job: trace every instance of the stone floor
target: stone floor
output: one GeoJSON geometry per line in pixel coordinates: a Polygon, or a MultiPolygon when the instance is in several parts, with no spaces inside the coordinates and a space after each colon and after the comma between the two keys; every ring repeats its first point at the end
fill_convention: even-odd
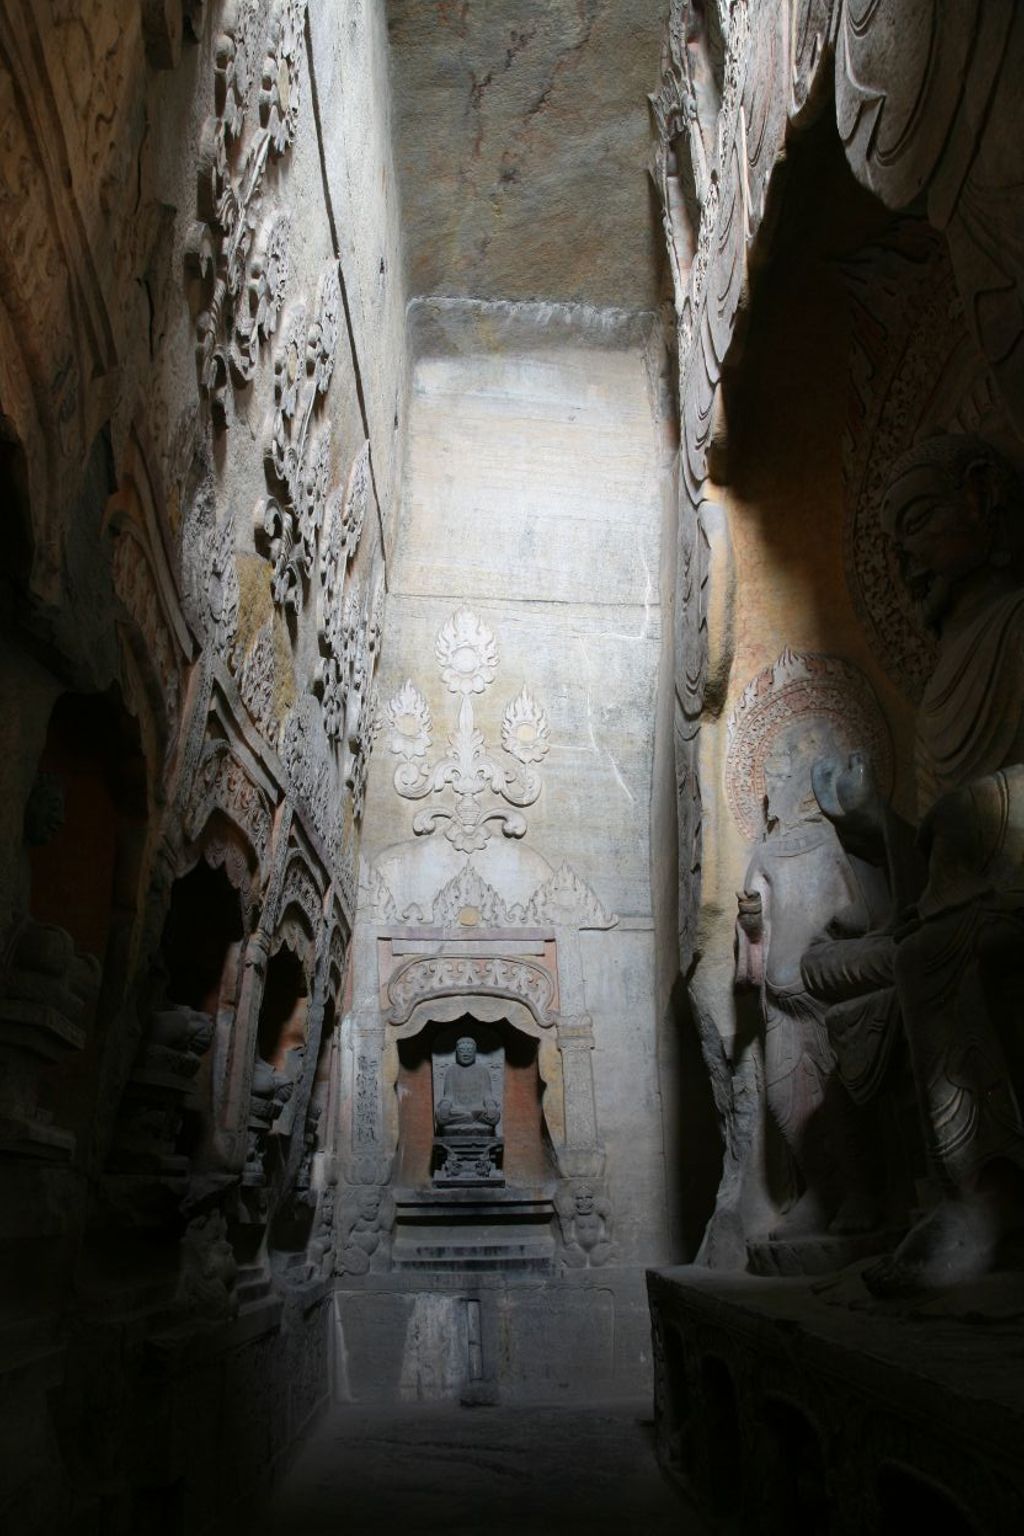
{"type": "Polygon", "coordinates": [[[648,1404],[603,1407],[461,1408],[422,1406],[386,1410],[332,1409],[302,1449],[269,1510],[267,1531],[312,1536],[400,1531],[406,1536],[459,1533],[463,1536],[561,1536],[580,1531],[595,1536],[696,1536],[704,1530],[664,1481],[655,1461],[648,1404]]]}

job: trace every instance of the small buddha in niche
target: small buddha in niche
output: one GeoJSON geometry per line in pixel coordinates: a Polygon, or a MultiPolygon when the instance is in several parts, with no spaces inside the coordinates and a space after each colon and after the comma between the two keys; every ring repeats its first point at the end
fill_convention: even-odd
{"type": "Polygon", "coordinates": [[[491,1136],[500,1118],[500,1106],[493,1093],[490,1070],[477,1061],[477,1046],[473,1037],[465,1036],[457,1040],[454,1060],[445,1073],[442,1096],[437,1105],[436,1120],[439,1133],[445,1137],[461,1133],[491,1136]]]}
{"type": "MultiPolygon", "coordinates": [[[[501,1078],[493,1066],[478,1059],[478,1045],[474,1038],[467,1035],[457,1039],[454,1056],[445,1069],[435,1107],[435,1180],[465,1184],[503,1182],[499,1169],[503,1146],[499,1131],[501,1119],[501,1078]]],[[[440,1066],[435,1060],[435,1072],[440,1066]]]]}

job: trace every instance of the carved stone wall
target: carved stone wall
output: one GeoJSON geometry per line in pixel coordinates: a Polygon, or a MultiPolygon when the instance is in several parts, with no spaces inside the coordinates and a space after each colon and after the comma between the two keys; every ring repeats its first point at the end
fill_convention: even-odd
{"type": "Polygon", "coordinates": [[[404,300],[388,123],[386,37],[379,9],[291,0],[142,0],[33,6],[0,4],[0,88],[4,123],[0,402],[3,486],[12,539],[4,580],[3,854],[0,859],[3,1253],[19,1299],[0,1378],[6,1417],[20,1425],[0,1504],[26,1533],[96,1523],[113,1532],[147,1529],[158,1503],[167,1528],[207,1530],[258,1489],[326,1393],[325,1252],[333,1245],[332,1129],[337,1113],[334,1037],[345,990],[405,404],[404,300]],[[47,1361],[23,1396],[26,1350],[47,1361]],[[94,892],[90,919],[75,891],[94,892]]]}
{"type": "Polygon", "coordinates": [[[722,1172],[716,1201],[705,1186],[700,1220],[712,1215],[701,1257],[743,1267],[748,1236],[766,1229],[792,1192],[763,1117],[763,1068],[758,1020],[734,990],[734,902],[749,855],[749,824],[737,800],[758,792],[731,751],[729,725],[745,694],[787,648],[855,665],[878,697],[893,743],[894,804],[911,806],[912,706],[931,665],[930,646],[899,594],[895,557],[878,520],[889,467],[912,442],[938,431],[980,431],[1019,465],[1021,391],[1015,369],[1022,289],[1013,224],[1019,185],[1019,153],[1007,112],[1024,31],[1014,5],[967,6],[951,21],[936,0],[911,5],[824,0],[758,5],[743,0],[673,1],[666,33],[661,86],[652,96],[653,176],[660,198],[677,323],[681,463],[676,595],[676,756],[679,854],[679,947],[692,1024],[702,1052],[722,1135],[722,1172]]]}
{"type": "MultiPolygon", "coordinates": [[[[531,1371],[556,1376],[572,1394],[645,1380],[648,1354],[642,1328],[642,1265],[671,1244],[659,1085],[666,1042],[657,1005],[652,799],[664,647],[659,550],[671,494],[672,443],[662,416],[660,339],[653,319],[564,308],[427,301],[414,309],[415,387],[405,485],[406,526],[391,577],[388,646],[382,664],[382,725],[371,767],[351,1006],[345,1023],[339,1187],[387,1189],[396,1209],[389,1256],[378,1243],[367,1265],[343,1254],[338,1306],[353,1395],[402,1396],[402,1380],[448,1380],[431,1331],[404,1333],[408,1307],[441,1308],[449,1282],[412,1248],[408,1222],[424,1191],[405,1188],[409,1168],[423,1166],[402,1140],[430,1132],[411,1128],[414,1047],[444,1025],[498,1029],[537,1065],[540,1141],[523,1163],[543,1172],[528,1190],[510,1174],[503,1198],[537,1207],[514,1259],[482,1267],[490,1300],[507,1314],[509,1363],[490,1362],[503,1397],[530,1393],[531,1371]],[[400,1368],[373,1383],[362,1367],[364,1308],[380,1306],[405,1342],[400,1368]],[[606,1291],[617,1339],[613,1359],[603,1347],[604,1322],[583,1298],[588,1275],[606,1291]],[[543,1367],[534,1355],[538,1313],[565,1331],[543,1367]],[[571,1365],[576,1339],[587,1367],[571,1365]]],[[[437,1244],[457,1250],[458,1231],[438,1218],[437,1244]]],[[[471,1288],[481,1283],[474,1265],[461,1278],[471,1288]]]]}

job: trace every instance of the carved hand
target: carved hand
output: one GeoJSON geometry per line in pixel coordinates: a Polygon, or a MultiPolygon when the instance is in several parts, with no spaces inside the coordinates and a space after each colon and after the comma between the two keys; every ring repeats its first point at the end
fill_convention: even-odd
{"type": "Polygon", "coordinates": [[[812,788],[821,810],[834,825],[843,843],[853,851],[873,860],[884,852],[884,821],[883,804],[876,785],[869,760],[863,752],[854,751],[845,760],[838,757],[821,757],[812,765],[811,776],[812,788]]]}

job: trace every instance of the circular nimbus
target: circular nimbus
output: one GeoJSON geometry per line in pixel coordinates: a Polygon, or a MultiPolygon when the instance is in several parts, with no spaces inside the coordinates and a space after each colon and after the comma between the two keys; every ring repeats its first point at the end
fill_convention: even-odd
{"type": "Polygon", "coordinates": [[[735,821],[748,839],[758,838],[764,826],[765,761],[781,732],[796,728],[806,737],[819,733],[821,753],[845,754],[860,750],[869,757],[880,792],[888,793],[892,774],[892,750],[887,726],[869,681],[857,668],[840,658],[812,653],[797,655],[787,650],[748,684],[729,720],[725,776],[726,797],[735,821]]]}

